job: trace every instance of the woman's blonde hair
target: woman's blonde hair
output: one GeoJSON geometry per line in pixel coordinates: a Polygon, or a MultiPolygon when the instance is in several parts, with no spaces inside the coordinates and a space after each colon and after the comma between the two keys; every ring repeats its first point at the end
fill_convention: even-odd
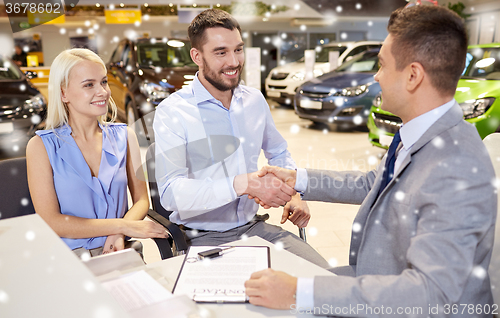
{"type": "MultiPolygon", "coordinates": [[[[69,75],[72,69],[79,63],[85,60],[100,64],[106,71],[106,67],[102,59],[96,54],[92,50],[76,48],[63,51],[55,58],[51,66],[50,70],[48,88],[48,103],[46,125],[46,129],[53,129],[67,124],[69,115],[67,106],[62,102],[62,89],[67,89],[69,82],[69,75]]],[[[104,124],[108,122],[113,122],[116,118],[117,112],[117,108],[114,100],[110,97],[108,107],[111,107],[111,119],[107,120],[107,114],[98,117],[99,123],[104,124]]]]}

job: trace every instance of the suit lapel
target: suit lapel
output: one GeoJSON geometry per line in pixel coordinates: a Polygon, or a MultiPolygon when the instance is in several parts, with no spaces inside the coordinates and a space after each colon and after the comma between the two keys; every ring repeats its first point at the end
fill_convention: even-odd
{"type": "Polygon", "coordinates": [[[414,154],[429,142],[439,135],[457,125],[463,120],[463,112],[456,102],[455,105],[431,126],[423,135],[413,146],[410,152],[410,155],[414,154]]]}
{"type": "MultiPolygon", "coordinates": [[[[377,202],[373,202],[373,200],[379,201],[380,197],[384,196],[385,194],[395,181],[402,173],[411,162],[412,155],[418,152],[423,147],[435,138],[445,131],[446,131],[459,124],[463,119],[463,112],[456,102],[455,105],[433,124],[415,143],[411,148],[409,153],[403,161],[392,179],[377,199],[376,194],[372,197],[371,205],[374,207],[377,202]]],[[[374,189],[377,188],[377,194],[382,180],[380,172],[376,180],[374,189]]]]}

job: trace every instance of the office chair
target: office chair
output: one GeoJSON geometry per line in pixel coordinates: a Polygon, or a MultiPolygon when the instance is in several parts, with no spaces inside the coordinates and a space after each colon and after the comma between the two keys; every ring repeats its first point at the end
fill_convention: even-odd
{"type": "MultiPolygon", "coordinates": [[[[148,148],[146,156],[146,162],[148,179],[150,190],[150,195],[152,203],[153,210],[157,211],[151,216],[148,214],[153,220],[157,220],[157,218],[161,217],[163,221],[168,221],[167,219],[173,211],[168,211],[163,208],[160,201],[160,197],[156,181],[155,172],[155,143],[153,142],[148,148]]],[[[301,239],[305,242],[307,242],[306,237],[306,233],[305,228],[299,228],[299,235],[301,239]]],[[[177,252],[180,254],[184,254],[187,249],[187,243],[184,249],[184,245],[177,246],[177,252]]],[[[269,220],[269,216],[266,212],[266,214],[260,216],[263,221],[269,220]]],[[[181,232],[181,229],[176,228],[181,232]]],[[[175,232],[178,230],[174,230],[175,232]]]]}
{"type": "MultiPolygon", "coordinates": [[[[494,303],[499,304],[500,302],[500,227],[498,223],[500,219],[500,204],[497,210],[497,222],[495,230],[495,236],[491,260],[488,271],[489,272],[492,289],[494,303]]],[[[500,178],[500,133],[494,133],[485,137],[483,141],[486,147],[492,161],[495,172],[497,178],[500,178]]],[[[500,191],[498,191],[499,203],[500,201],[500,191]]]]}
{"type": "Polygon", "coordinates": [[[153,209],[148,212],[148,217],[167,228],[171,235],[171,239],[169,240],[174,256],[185,254],[188,248],[185,235],[182,231],[176,224],[169,221],[168,219],[172,211],[165,210],[161,204],[160,198],[155,176],[155,144],[154,142],[147,148],[146,161],[146,168],[150,193],[150,196],[153,209]]]}
{"type": "MultiPolygon", "coordinates": [[[[10,159],[0,161],[0,176],[2,180],[0,183],[0,220],[15,217],[32,214],[34,214],[35,210],[30,196],[27,178],[27,171],[26,160],[25,156],[20,158],[10,159]]],[[[162,260],[173,256],[168,239],[154,239],[158,247],[162,260]]]]}
{"type": "Polygon", "coordinates": [[[26,158],[24,157],[19,158],[4,160],[0,161],[0,176],[2,180],[0,183],[0,219],[4,219],[36,213],[35,212],[30,195],[27,181],[26,158]]]}

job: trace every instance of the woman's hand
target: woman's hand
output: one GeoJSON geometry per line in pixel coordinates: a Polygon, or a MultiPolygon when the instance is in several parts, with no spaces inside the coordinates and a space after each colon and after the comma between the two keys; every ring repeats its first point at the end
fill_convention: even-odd
{"type": "Polygon", "coordinates": [[[105,254],[121,250],[125,249],[124,248],[124,238],[125,236],[120,234],[117,234],[113,235],[109,235],[107,238],[103,247],[103,254],[105,254]]]}
{"type": "Polygon", "coordinates": [[[129,220],[123,219],[125,225],[123,230],[123,234],[131,237],[138,238],[168,238],[168,234],[166,230],[163,226],[151,221],[141,220],[129,220]]]}

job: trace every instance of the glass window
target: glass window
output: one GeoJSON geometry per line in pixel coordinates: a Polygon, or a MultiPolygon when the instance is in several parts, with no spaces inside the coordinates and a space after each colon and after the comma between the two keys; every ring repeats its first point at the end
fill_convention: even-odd
{"type": "Polygon", "coordinates": [[[280,36],[281,40],[280,51],[280,63],[287,63],[291,62],[296,61],[304,57],[304,50],[308,49],[307,40],[307,33],[281,33],[280,36]]]}
{"type": "Polygon", "coordinates": [[[137,45],[137,56],[139,64],[142,66],[157,67],[155,66],[164,67],[172,67],[195,66],[197,65],[191,60],[190,53],[190,46],[188,42],[186,42],[175,40],[175,43],[173,40],[163,44],[162,42],[153,44],[149,42],[139,43],[137,45]]]}
{"type": "Polygon", "coordinates": [[[368,48],[368,46],[367,45],[363,45],[358,47],[357,47],[352,50],[352,51],[347,54],[346,58],[354,56],[367,50],[368,48]]]}
{"type": "Polygon", "coordinates": [[[126,42],[121,42],[115,50],[111,58],[111,62],[114,63],[120,62],[122,60],[123,52],[125,48],[126,42]]]}
{"type": "Polygon", "coordinates": [[[339,51],[339,56],[342,55],[347,48],[346,46],[332,46],[328,47],[323,47],[316,55],[316,62],[320,62],[325,63],[329,62],[329,52],[335,51],[339,51]]]}
{"type": "Polygon", "coordinates": [[[349,61],[343,64],[335,70],[338,72],[367,72],[371,73],[373,72],[377,72],[379,68],[378,61],[378,54],[379,50],[371,50],[361,54],[354,57],[349,61]]]}
{"type": "Polygon", "coordinates": [[[464,75],[467,70],[468,66],[469,68],[470,63],[473,59],[473,58],[472,54],[468,52],[466,56],[465,68],[464,69],[462,73],[462,77],[464,75]]]}
{"type": "Polygon", "coordinates": [[[473,49],[469,49],[466,60],[466,64],[467,66],[465,71],[463,77],[468,77],[489,79],[500,80],[500,48],[475,48],[473,49]]]}
{"type": "Polygon", "coordinates": [[[130,45],[127,44],[124,50],[123,57],[124,65],[131,65],[132,61],[132,51],[130,45]]]}
{"type": "Polygon", "coordinates": [[[11,60],[0,57],[0,80],[16,80],[21,79],[21,75],[22,76],[20,71],[11,60]]]}

